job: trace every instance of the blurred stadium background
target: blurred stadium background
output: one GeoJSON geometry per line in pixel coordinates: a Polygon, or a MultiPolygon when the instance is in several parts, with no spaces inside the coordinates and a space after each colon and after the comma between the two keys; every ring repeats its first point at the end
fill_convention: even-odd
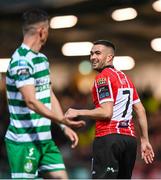
{"type": "MultiPolygon", "coordinates": [[[[5,84],[5,74],[8,61],[13,52],[22,41],[21,22],[21,14],[28,9],[37,7],[46,10],[50,16],[50,25],[51,25],[49,37],[46,45],[42,50],[48,57],[51,65],[51,69],[53,84],[53,88],[65,112],[69,107],[82,108],[93,108],[90,92],[95,74],[92,70],[88,60],[89,50],[92,42],[98,39],[108,39],[115,43],[117,49],[115,61],[116,68],[124,70],[131,77],[137,88],[143,103],[147,111],[149,130],[149,136],[155,152],[155,160],[153,164],[146,166],[140,157],[140,148],[138,145],[138,155],[133,174],[133,178],[142,179],[161,178],[161,85],[161,0],[33,0],[0,0],[0,38],[1,42],[0,49],[0,178],[10,178],[10,174],[4,143],[4,135],[9,122],[6,97],[5,84]],[[88,42],[85,44],[77,44],[70,48],[68,42],[88,42]],[[67,27],[59,23],[64,22],[67,27]],[[74,18],[72,19],[64,20],[64,18],[74,18]],[[61,17],[58,21],[55,17],[61,17]],[[78,46],[78,55],[76,48],[78,46]]],[[[77,130],[80,138],[79,145],[75,150],[71,150],[69,141],[64,136],[59,127],[53,124],[53,136],[56,142],[62,151],[70,178],[79,179],[85,179],[90,178],[90,172],[91,150],[94,133],[94,124],[87,119],[87,127],[77,130]]]]}

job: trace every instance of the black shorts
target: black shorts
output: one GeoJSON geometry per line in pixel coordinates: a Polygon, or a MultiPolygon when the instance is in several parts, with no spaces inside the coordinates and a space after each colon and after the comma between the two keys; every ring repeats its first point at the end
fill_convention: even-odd
{"type": "Polygon", "coordinates": [[[93,149],[92,170],[92,178],[95,179],[130,179],[132,175],[132,170],[133,170],[136,158],[137,146],[137,142],[135,137],[130,136],[126,135],[115,134],[111,134],[101,137],[99,137],[95,138],[93,145],[93,149]]]}

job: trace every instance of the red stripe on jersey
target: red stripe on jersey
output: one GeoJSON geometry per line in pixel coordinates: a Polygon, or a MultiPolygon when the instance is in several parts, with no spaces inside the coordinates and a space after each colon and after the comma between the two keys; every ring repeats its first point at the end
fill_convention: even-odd
{"type": "Polygon", "coordinates": [[[96,124],[96,130],[95,134],[97,138],[98,137],[104,136],[108,134],[112,134],[114,133],[128,135],[132,136],[136,136],[134,126],[134,124],[132,120],[129,121],[129,124],[127,128],[118,128],[119,124],[119,122],[114,120],[108,122],[100,120],[101,121],[97,121],[96,124]]]}
{"type": "Polygon", "coordinates": [[[96,137],[103,136],[109,134],[116,133],[128,135],[133,136],[135,136],[135,132],[134,125],[132,118],[132,108],[133,104],[140,101],[136,90],[133,84],[130,80],[124,73],[113,68],[105,68],[102,72],[97,75],[95,79],[95,85],[94,85],[92,93],[93,97],[93,101],[96,107],[100,107],[101,104],[105,102],[112,101],[114,102],[112,119],[110,121],[100,120],[98,119],[96,122],[96,131],[95,133],[96,137]]]}

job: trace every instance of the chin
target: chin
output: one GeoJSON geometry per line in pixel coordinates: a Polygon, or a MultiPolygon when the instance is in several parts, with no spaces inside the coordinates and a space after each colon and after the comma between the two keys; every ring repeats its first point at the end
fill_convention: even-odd
{"type": "Polygon", "coordinates": [[[92,65],[92,66],[93,69],[97,69],[97,66],[96,65],[92,65]]]}
{"type": "Polygon", "coordinates": [[[46,45],[45,44],[47,40],[48,39],[42,39],[41,42],[42,45],[46,45]]]}
{"type": "Polygon", "coordinates": [[[99,71],[99,68],[97,67],[93,67],[93,70],[99,71]]]}
{"type": "Polygon", "coordinates": [[[42,44],[43,47],[45,45],[46,41],[42,41],[41,45],[42,44]]]}

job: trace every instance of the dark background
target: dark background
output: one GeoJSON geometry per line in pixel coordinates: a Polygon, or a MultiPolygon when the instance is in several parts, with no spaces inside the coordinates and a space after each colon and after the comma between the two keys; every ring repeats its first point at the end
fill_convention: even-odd
{"type": "MultiPolygon", "coordinates": [[[[93,72],[85,77],[78,72],[78,65],[83,60],[87,60],[89,56],[67,57],[62,54],[61,49],[63,44],[70,41],[94,41],[98,39],[107,39],[113,42],[117,47],[116,56],[124,56],[122,55],[132,56],[135,60],[135,67],[131,70],[125,72],[130,76],[137,88],[141,99],[145,106],[147,113],[149,128],[149,136],[156,155],[153,165],[147,165],[140,159],[140,147],[138,147],[138,155],[133,174],[133,178],[161,178],[161,115],[161,64],[161,56],[160,52],[156,52],[151,48],[150,43],[153,38],[161,37],[161,13],[155,11],[152,7],[153,0],[33,0],[0,0],[0,58],[10,58],[12,54],[22,41],[21,22],[21,16],[24,11],[36,7],[42,8],[48,12],[51,17],[59,15],[76,15],[78,18],[78,23],[73,28],[55,29],[51,29],[47,43],[41,51],[48,56],[51,66],[53,85],[53,89],[61,103],[64,111],[70,107],[83,108],[93,108],[90,91],[85,92],[79,89],[79,83],[83,80],[87,80],[90,84],[93,80],[95,73],[93,72]],[[132,7],[137,10],[138,15],[135,19],[126,21],[119,22],[115,21],[110,17],[113,10],[127,7],[132,7]]],[[[70,144],[61,131],[55,124],[53,127],[53,136],[56,142],[61,149],[65,160],[70,177],[75,179],[80,178],[90,178],[91,147],[94,134],[94,124],[87,118],[87,126],[78,130],[77,131],[80,138],[79,145],[75,150],[71,150],[69,144],[70,144]]],[[[0,83],[0,178],[10,178],[8,164],[4,142],[4,135],[9,122],[8,113],[6,102],[5,79],[5,73],[2,73],[0,83]]]]}

